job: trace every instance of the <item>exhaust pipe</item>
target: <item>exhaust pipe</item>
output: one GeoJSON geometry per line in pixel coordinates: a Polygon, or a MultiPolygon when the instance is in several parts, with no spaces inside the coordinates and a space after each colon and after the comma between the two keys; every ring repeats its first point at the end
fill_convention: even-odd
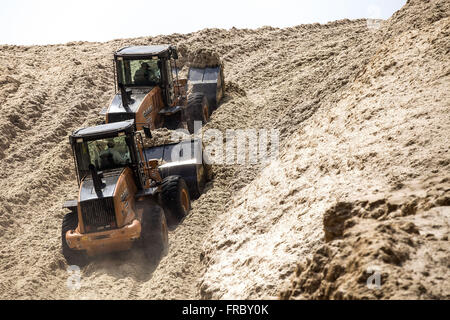
{"type": "Polygon", "coordinates": [[[90,164],[89,167],[90,172],[92,177],[94,188],[96,192],[99,197],[102,196],[102,189],[106,187],[106,185],[102,182],[101,177],[98,173],[96,168],[94,165],[90,164]]]}

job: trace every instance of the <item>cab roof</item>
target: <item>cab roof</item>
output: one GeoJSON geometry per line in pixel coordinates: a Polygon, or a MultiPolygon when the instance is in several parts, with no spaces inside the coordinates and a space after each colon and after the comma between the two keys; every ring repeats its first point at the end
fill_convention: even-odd
{"type": "Polygon", "coordinates": [[[92,139],[97,139],[109,137],[114,136],[114,134],[118,134],[119,132],[130,133],[135,131],[134,120],[129,120],[125,121],[106,124],[90,127],[80,129],[74,132],[70,137],[71,139],[86,138],[87,140],[92,139]]]}
{"type": "Polygon", "coordinates": [[[171,45],[151,45],[149,46],[131,46],[125,47],[117,51],[115,54],[116,57],[132,57],[153,56],[160,56],[169,55],[171,50],[171,45]]]}

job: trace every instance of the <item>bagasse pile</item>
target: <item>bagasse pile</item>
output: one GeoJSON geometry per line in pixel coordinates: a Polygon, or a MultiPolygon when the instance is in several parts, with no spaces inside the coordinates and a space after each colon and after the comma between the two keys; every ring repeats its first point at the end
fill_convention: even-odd
{"type": "MultiPolygon", "coordinates": [[[[266,27],[254,30],[240,29],[206,29],[195,33],[94,43],[79,42],[52,46],[0,46],[0,280],[0,298],[66,298],[160,299],[201,298],[315,298],[450,298],[449,268],[450,174],[450,36],[450,4],[446,1],[410,1],[378,30],[369,29],[365,20],[347,20],[282,29],[266,27]],[[190,59],[194,64],[211,63],[205,60],[193,61],[195,51],[209,57],[215,51],[225,64],[227,90],[225,100],[206,127],[214,129],[276,128],[280,130],[280,155],[277,160],[256,166],[213,166],[213,179],[200,199],[194,202],[191,214],[180,227],[170,233],[170,252],[157,266],[149,266],[139,252],[128,252],[97,258],[82,270],[82,287],[78,292],[67,289],[67,267],[60,251],[60,224],[64,213],[61,207],[63,200],[76,197],[77,187],[67,135],[77,128],[98,123],[98,113],[109,101],[114,92],[111,56],[121,46],[170,43],[180,46],[183,63],[190,59]],[[381,275],[381,290],[368,290],[366,280],[375,266],[381,275]]],[[[162,130],[154,135],[166,137],[168,133],[162,130]]]]}

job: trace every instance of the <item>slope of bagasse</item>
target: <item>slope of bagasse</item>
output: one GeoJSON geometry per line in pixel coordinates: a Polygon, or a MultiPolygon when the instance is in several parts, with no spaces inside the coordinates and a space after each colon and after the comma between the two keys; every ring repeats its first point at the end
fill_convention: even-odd
{"type": "Polygon", "coordinates": [[[450,4],[446,1],[416,1],[410,1],[376,30],[368,28],[366,20],[347,20],[281,29],[266,27],[254,30],[240,29],[206,29],[195,33],[94,43],[79,42],[50,46],[0,46],[0,293],[0,298],[19,299],[196,299],[296,298],[300,299],[403,298],[450,298],[449,270],[450,116],[450,36],[450,4]],[[169,43],[178,45],[185,61],[199,49],[214,50],[224,60],[227,86],[226,98],[206,127],[216,129],[275,128],[280,130],[280,153],[276,160],[256,166],[212,166],[212,179],[204,195],[194,203],[192,213],[170,236],[170,253],[156,266],[149,266],[138,251],[96,258],[82,270],[82,288],[74,292],[67,288],[67,266],[60,252],[60,226],[63,215],[62,202],[77,195],[77,186],[67,136],[75,129],[99,122],[98,113],[109,101],[114,92],[111,56],[121,46],[169,43]],[[382,285],[380,290],[367,289],[366,282],[373,267],[380,269],[382,285]]]}

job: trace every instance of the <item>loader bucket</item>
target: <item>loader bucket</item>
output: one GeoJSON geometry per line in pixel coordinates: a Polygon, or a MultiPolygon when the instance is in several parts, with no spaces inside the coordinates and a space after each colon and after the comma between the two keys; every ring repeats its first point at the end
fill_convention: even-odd
{"type": "Polygon", "coordinates": [[[199,180],[199,175],[203,174],[203,153],[201,140],[194,139],[193,140],[183,141],[179,143],[169,144],[154,147],[146,148],[145,153],[147,159],[158,159],[160,163],[159,170],[163,179],[168,176],[175,175],[179,175],[185,180],[191,194],[195,194],[199,180]]]}
{"type": "Polygon", "coordinates": [[[189,88],[192,88],[192,93],[200,92],[205,94],[207,96],[211,111],[215,110],[223,96],[224,92],[224,84],[223,71],[222,67],[218,66],[219,67],[207,68],[190,68],[188,75],[188,84],[189,88]]]}

